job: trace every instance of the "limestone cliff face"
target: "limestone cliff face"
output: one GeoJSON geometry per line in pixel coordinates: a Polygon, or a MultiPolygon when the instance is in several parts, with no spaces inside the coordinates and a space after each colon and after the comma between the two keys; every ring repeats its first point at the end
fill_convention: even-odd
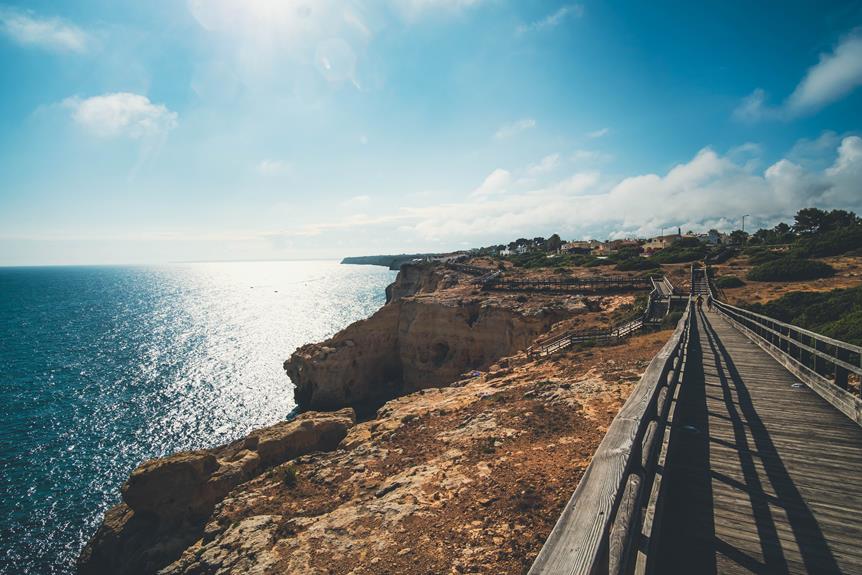
{"type": "Polygon", "coordinates": [[[486,367],[497,359],[525,348],[538,336],[546,332],[552,324],[571,315],[572,309],[551,306],[537,307],[525,306],[514,300],[502,300],[486,297],[471,287],[458,286],[457,276],[437,267],[404,266],[395,282],[386,290],[390,301],[370,318],[353,324],[325,342],[303,346],[283,366],[295,386],[296,401],[302,409],[332,409],[369,402],[381,402],[416,390],[448,384],[467,371],[486,367]]]}

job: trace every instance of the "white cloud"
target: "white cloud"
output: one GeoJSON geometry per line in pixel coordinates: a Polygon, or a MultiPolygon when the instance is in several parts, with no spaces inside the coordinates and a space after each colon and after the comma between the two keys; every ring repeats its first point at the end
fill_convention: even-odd
{"type": "Polygon", "coordinates": [[[65,99],[61,105],[71,110],[73,120],[88,131],[100,137],[109,138],[120,136],[127,136],[131,138],[138,138],[166,133],[176,127],[178,115],[162,104],[153,104],[146,96],[123,92],[102,95],[84,99],[74,97],[65,99]]]}
{"type": "Polygon", "coordinates": [[[495,133],[495,139],[508,139],[527,130],[534,128],[536,124],[535,120],[531,118],[525,118],[500,127],[495,133]]]}
{"type": "Polygon", "coordinates": [[[360,216],[313,228],[381,228],[392,234],[400,233],[406,238],[454,244],[468,239],[472,243],[492,243],[530,234],[558,232],[567,237],[609,237],[644,236],[659,233],[663,227],[680,226],[684,229],[732,228],[742,214],[752,214],[754,222],[771,225],[781,218],[788,219],[800,208],[813,205],[862,211],[862,139],[857,136],[847,136],[833,152],[833,162],[824,170],[810,170],[784,157],[763,170],[753,169],[748,157],[759,152],[755,147],[745,145],[724,155],[706,147],[688,161],[675,166],[663,174],[650,173],[609,180],[596,171],[577,171],[543,187],[527,188],[507,170],[500,168],[493,171],[478,188],[463,201],[412,208],[404,208],[372,217],[360,216]]]}
{"type": "Polygon", "coordinates": [[[757,88],[752,93],[745,97],[735,109],[733,113],[734,118],[741,121],[756,121],[762,119],[767,115],[774,115],[775,111],[769,111],[765,106],[766,94],[764,90],[757,88]]]}
{"type": "Polygon", "coordinates": [[[507,187],[512,183],[512,176],[510,172],[504,169],[499,168],[490,173],[478,188],[473,191],[471,196],[480,198],[489,196],[506,191],[507,187]]]}
{"type": "Polygon", "coordinates": [[[291,164],[282,160],[264,159],[257,164],[256,168],[259,173],[263,175],[275,175],[284,173],[290,170],[291,164]]]}
{"type": "Polygon", "coordinates": [[[27,46],[34,46],[51,50],[65,52],[85,52],[91,42],[89,36],[80,28],[59,18],[39,18],[31,13],[10,8],[0,7],[0,31],[17,43],[27,46]]]}
{"type": "Polygon", "coordinates": [[[855,31],[836,46],[832,53],[821,54],[819,62],[808,70],[806,75],[787,100],[786,107],[791,114],[801,114],[817,110],[841,98],[857,87],[862,84],[862,33],[855,31]]]}
{"type": "Polygon", "coordinates": [[[608,134],[610,129],[606,127],[601,129],[600,129],[587,133],[587,137],[591,139],[597,139],[602,137],[608,134]]]}
{"type": "Polygon", "coordinates": [[[557,152],[544,157],[537,163],[530,165],[527,169],[527,173],[534,176],[550,172],[557,168],[560,163],[560,156],[557,152]]]}
{"type": "Polygon", "coordinates": [[[810,68],[806,74],[783,104],[779,106],[769,106],[766,102],[766,93],[760,88],[756,89],[742,100],[733,114],[736,119],[744,121],[754,121],[768,119],[789,119],[812,113],[842,98],[862,84],[862,32],[855,30],[839,42],[832,52],[821,54],[819,62],[810,68]]]}
{"type": "Polygon", "coordinates": [[[556,27],[568,18],[579,18],[583,16],[584,8],[582,4],[569,4],[561,7],[551,14],[537,21],[526,24],[519,25],[516,29],[517,34],[522,34],[533,31],[540,31],[556,27]]]}

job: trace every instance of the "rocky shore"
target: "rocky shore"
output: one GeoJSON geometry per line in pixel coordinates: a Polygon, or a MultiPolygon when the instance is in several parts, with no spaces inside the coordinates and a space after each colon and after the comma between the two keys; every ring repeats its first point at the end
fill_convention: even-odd
{"type": "Polygon", "coordinates": [[[262,429],[228,445],[145,462],[134,471],[122,489],[123,502],[111,509],[78,561],[80,573],[156,573],[177,574],[254,573],[522,573],[529,566],[581,476],[613,416],[667,334],[659,332],[635,337],[626,346],[573,350],[544,363],[530,360],[522,350],[561,326],[607,324],[610,315],[635,299],[633,295],[581,297],[488,293],[477,290],[470,277],[438,265],[405,266],[387,291],[388,303],[370,318],[352,325],[325,342],[303,346],[284,364],[304,413],[293,420],[262,429]],[[354,407],[366,414],[357,424],[354,407]]]}

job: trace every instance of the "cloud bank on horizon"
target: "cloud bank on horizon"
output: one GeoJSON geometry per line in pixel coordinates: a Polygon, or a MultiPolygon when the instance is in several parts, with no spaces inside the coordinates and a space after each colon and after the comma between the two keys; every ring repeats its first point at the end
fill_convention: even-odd
{"type": "Polygon", "coordinates": [[[0,75],[17,89],[0,93],[0,264],[324,257],[387,251],[442,251],[558,232],[568,238],[648,236],[670,227],[734,229],[744,213],[754,225],[771,225],[805,206],[862,210],[862,5],[849,1],[820,6],[791,6],[780,22],[764,7],[741,6],[709,15],[675,4],[556,2],[541,5],[485,0],[334,1],[272,0],[116,1],[109,6],[8,1],[0,4],[0,75]],[[774,24],[767,32],[759,23],[768,18],[774,24]]]}
{"type": "MultiPolygon", "coordinates": [[[[285,232],[285,236],[311,236],[324,234],[335,229],[352,229],[370,233],[372,229],[396,226],[402,232],[437,242],[449,237],[470,238],[485,241],[512,239],[514,235],[529,235],[532,230],[561,232],[567,238],[598,238],[649,237],[670,226],[705,230],[714,227],[725,230],[737,229],[741,214],[756,214],[755,224],[770,226],[782,219],[787,220],[801,207],[815,205],[854,210],[862,214],[862,137],[845,135],[834,150],[824,150],[824,156],[832,155],[833,159],[826,169],[816,170],[784,157],[762,170],[751,146],[742,146],[723,155],[707,147],[701,150],[689,161],[675,166],[662,175],[653,173],[618,178],[608,177],[597,171],[577,172],[541,185],[530,178],[537,166],[555,163],[558,155],[550,156],[516,174],[498,167],[463,201],[417,208],[406,208],[368,218],[354,215],[347,219],[304,226],[285,232]]],[[[835,135],[827,132],[820,139],[834,140],[835,135]]]]}

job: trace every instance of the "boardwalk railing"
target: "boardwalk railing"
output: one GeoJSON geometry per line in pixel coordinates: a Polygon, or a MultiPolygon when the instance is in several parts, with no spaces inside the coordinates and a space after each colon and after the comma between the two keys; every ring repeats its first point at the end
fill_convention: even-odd
{"type": "Polygon", "coordinates": [[[483,276],[494,271],[486,267],[477,266],[455,262],[446,262],[445,266],[451,269],[472,275],[479,276],[483,276]]]}
{"type": "Polygon", "coordinates": [[[528,348],[527,353],[534,357],[542,357],[550,355],[576,344],[583,343],[589,343],[599,345],[604,345],[616,343],[641,329],[645,324],[644,317],[640,317],[609,330],[574,330],[561,335],[540,345],[528,348]]]}
{"type": "Polygon", "coordinates": [[[792,373],[840,411],[862,426],[862,354],[862,347],[840,341],[782,321],[725,303],[715,298],[716,294],[712,279],[708,273],[704,272],[708,280],[709,289],[714,301],[714,308],[792,373]],[[855,395],[851,392],[849,384],[851,376],[859,386],[855,395]]]}
{"type": "Polygon", "coordinates": [[[648,324],[660,322],[669,312],[670,307],[669,294],[673,294],[673,287],[669,280],[664,276],[660,278],[649,278],[654,288],[650,293],[647,304],[641,316],[614,327],[609,330],[571,330],[541,344],[528,348],[527,353],[532,357],[546,357],[576,344],[587,343],[598,345],[604,345],[615,344],[638,331],[648,324]]]}
{"type": "Polygon", "coordinates": [[[655,549],[662,485],[660,471],[666,454],[676,394],[685,369],[690,331],[690,304],[670,339],[650,363],[645,373],[612,423],[573,495],[566,506],[530,570],[530,575],[572,575],[621,574],[647,570],[651,551],[655,549]]]}
{"type": "Polygon", "coordinates": [[[652,287],[651,277],[597,276],[586,278],[534,279],[509,279],[498,276],[484,283],[484,288],[492,290],[533,291],[558,292],[589,291],[605,291],[631,289],[648,289],[652,287]]]}

